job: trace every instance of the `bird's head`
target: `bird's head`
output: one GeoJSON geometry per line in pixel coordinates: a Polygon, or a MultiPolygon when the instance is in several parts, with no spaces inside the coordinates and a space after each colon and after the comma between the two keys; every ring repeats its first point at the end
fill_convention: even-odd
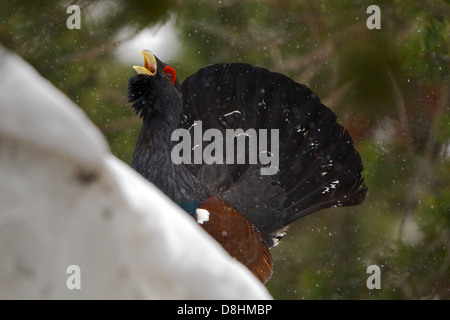
{"type": "Polygon", "coordinates": [[[133,103],[132,107],[144,120],[153,118],[166,119],[177,113],[178,107],[181,111],[182,103],[182,97],[179,83],[174,69],[160,60],[148,50],[144,50],[140,52],[144,58],[144,66],[132,66],[138,74],[129,79],[128,92],[128,102],[133,103]]]}

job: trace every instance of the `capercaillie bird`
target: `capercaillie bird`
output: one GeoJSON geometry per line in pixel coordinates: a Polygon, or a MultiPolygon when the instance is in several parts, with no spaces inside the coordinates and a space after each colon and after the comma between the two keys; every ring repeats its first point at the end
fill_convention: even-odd
{"type": "Polygon", "coordinates": [[[149,51],[143,50],[144,66],[133,66],[138,74],[129,79],[128,100],[143,122],[134,153],[131,166],[161,190],[189,214],[236,259],[245,265],[264,283],[269,279],[273,271],[273,263],[269,249],[278,243],[291,223],[302,217],[325,208],[358,205],[364,201],[367,189],[362,176],[363,166],[361,157],[355,149],[351,136],[336,120],[336,115],[322,103],[317,95],[305,86],[281,74],[243,63],[224,63],[211,65],[201,69],[184,80],[180,87],[175,70],[161,61],[149,51]],[[173,139],[173,133],[180,129],[191,134],[200,123],[203,132],[214,129],[214,138],[204,139],[199,143],[191,135],[193,146],[183,157],[188,160],[193,158],[198,150],[205,150],[214,139],[213,161],[196,161],[173,161],[173,151],[179,140],[173,139]],[[275,139],[271,149],[257,149],[262,145],[248,142],[250,133],[261,133],[262,129],[274,134],[275,139]],[[270,173],[261,174],[268,164],[261,161],[248,161],[254,152],[277,155],[278,159],[270,173]],[[234,138],[241,134],[248,138],[243,148],[227,148],[225,139],[219,139],[218,132],[228,139],[230,130],[237,133],[234,138]],[[231,151],[222,162],[217,156],[221,150],[231,151]],[[240,151],[247,161],[237,161],[240,151]]]}

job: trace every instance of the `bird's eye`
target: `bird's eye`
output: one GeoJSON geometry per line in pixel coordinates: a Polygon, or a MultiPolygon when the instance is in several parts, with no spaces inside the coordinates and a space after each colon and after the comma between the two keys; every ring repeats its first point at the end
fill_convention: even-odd
{"type": "Polygon", "coordinates": [[[174,69],[172,67],[168,66],[166,66],[163,70],[164,74],[171,80],[174,85],[175,83],[176,77],[176,73],[174,69]]]}

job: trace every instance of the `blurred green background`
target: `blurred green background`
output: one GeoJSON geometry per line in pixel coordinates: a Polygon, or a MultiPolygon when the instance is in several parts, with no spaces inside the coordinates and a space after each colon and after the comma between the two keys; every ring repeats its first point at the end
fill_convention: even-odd
{"type": "Polygon", "coordinates": [[[285,0],[251,1],[234,0],[110,1],[1,1],[0,42],[19,54],[84,110],[93,123],[104,133],[114,154],[129,164],[141,124],[126,102],[127,79],[136,73],[130,66],[143,63],[138,51],[144,47],[151,50],[177,70],[180,81],[205,65],[218,62],[246,62],[283,73],[308,86],[338,115],[339,120],[349,130],[364,161],[364,175],[369,189],[366,201],[358,207],[329,209],[308,216],[293,224],[280,245],[272,249],[276,272],[266,285],[275,299],[450,299],[450,125],[449,98],[450,0],[327,1],[285,0]],[[381,30],[366,28],[367,6],[377,3],[381,10],[381,30]],[[66,8],[74,3],[81,8],[81,29],[68,30],[66,8]],[[381,289],[367,289],[367,266],[377,264],[381,271],[381,289]]]}

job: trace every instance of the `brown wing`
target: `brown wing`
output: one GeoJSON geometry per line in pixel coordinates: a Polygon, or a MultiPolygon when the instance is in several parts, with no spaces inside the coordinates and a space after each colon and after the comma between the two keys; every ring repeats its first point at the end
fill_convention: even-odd
{"type": "Polygon", "coordinates": [[[197,220],[208,233],[219,242],[230,255],[246,266],[264,283],[269,279],[273,272],[273,265],[272,258],[267,245],[259,231],[244,215],[240,214],[234,206],[216,197],[211,197],[200,204],[199,209],[203,209],[208,211],[209,215],[203,218],[197,215],[197,220]]]}

